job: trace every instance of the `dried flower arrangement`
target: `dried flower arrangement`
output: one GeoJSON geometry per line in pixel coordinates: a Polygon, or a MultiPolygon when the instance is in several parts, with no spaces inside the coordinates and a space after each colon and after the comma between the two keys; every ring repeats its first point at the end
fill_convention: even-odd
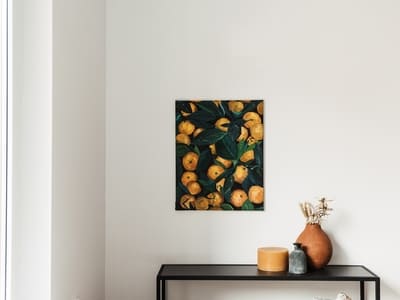
{"type": "Polygon", "coordinates": [[[328,212],[334,210],[331,208],[329,208],[328,203],[332,200],[327,200],[323,197],[323,198],[319,199],[317,204],[315,205],[311,204],[310,202],[306,202],[300,203],[300,207],[306,219],[306,223],[309,224],[320,224],[323,218],[324,217],[329,215],[328,212]]]}

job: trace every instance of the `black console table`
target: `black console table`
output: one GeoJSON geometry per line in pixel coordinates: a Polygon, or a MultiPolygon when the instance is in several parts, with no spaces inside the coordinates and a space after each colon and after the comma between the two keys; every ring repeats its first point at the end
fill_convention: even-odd
{"type": "Polygon", "coordinates": [[[375,300],[380,300],[380,278],[363,265],[329,265],[325,268],[302,275],[296,275],[285,272],[264,272],[258,270],[256,265],[224,265],[220,264],[198,265],[176,264],[163,264],[157,275],[157,300],[166,300],[166,295],[167,281],[173,280],[177,281],[186,280],[196,281],[207,280],[216,281],[220,280],[229,281],[340,281],[359,282],[360,299],[365,300],[365,282],[375,282],[375,300]]]}

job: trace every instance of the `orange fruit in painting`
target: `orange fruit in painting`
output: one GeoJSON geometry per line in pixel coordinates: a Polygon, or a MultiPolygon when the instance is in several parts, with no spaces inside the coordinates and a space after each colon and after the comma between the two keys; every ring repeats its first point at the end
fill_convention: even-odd
{"type": "Polygon", "coordinates": [[[231,121],[227,118],[224,117],[219,119],[215,122],[215,127],[222,131],[227,132],[228,130],[228,125],[230,122],[231,121]]]}
{"type": "Polygon", "coordinates": [[[198,177],[196,173],[189,171],[187,171],[183,173],[181,177],[181,181],[184,186],[187,186],[189,182],[193,181],[197,181],[198,177]]]}
{"type": "Polygon", "coordinates": [[[263,115],[264,107],[264,102],[260,102],[257,106],[257,110],[258,114],[263,115]]]}
{"type": "Polygon", "coordinates": [[[238,208],[240,208],[248,198],[248,197],[245,191],[241,189],[236,189],[238,190],[234,190],[231,194],[230,203],[234,206],[238,208]]]}
{"type": "Polygon", "coordinates": [[[224,172],[224,168],[218,165],[212,165],[208,168],[207,175],[211,180],[215,180],[216,179],[224,172]]]}
{"type": "Polygon", "coordinates": [[[254,150],[251,150],[244,152],[242,156],[240,157],[240,161],[244,162],[248,162],[249,161],[254,160],[254,150]]]}
{"type": "Polygon", "coordinates": [[[258,141],[263,140],[264,130],[263,124],[259,123],[261,124],[256,124],[251,127],[250,128],[250,133],[253,138],[258,141]]]}
{"type": "Polygon", "coordinates": [[[184,194],[180,199],[180,206],[185,209],[189,209],[194,206],[195,198],[194,196],[188,194],[184,194]]]}
{"type": "Polygon", "coordinates": [[[209,203],[212,207],[220,207],[224,200],[222,194],[218,192],[212,192],[213,193],[209,193],[207,196],[209,203]]]}
{"type": "Polygon", "coordinates": [[[238,142],[243,141],[245,141],[247,139],[248,135],[248,131],[245,127],[241,126],[241,132],[237,139],[238,142]]]}
{"type": "Polygon", "coordinates": [[[244,106],[244,104],[240,101],[230,101],[229,100],[228,105],[229,110],[235,113],[239,113],[243,110],[244,106]]]}
{"type": "Polygon", "coordinates": [[[203,131],[205,130],[202,128],[197,128],[193,133],[193,137],[196,137],[203,131]]]}
{"type": "Polygon", "coordinates": [[[217,153],[215,144],[210,144],[212,145],[209,145],[210,150],[212,155],[216,155],[217,153]]]}
{"type": "Polygon", "coordinates": [[[260,186],[254,185],[255,186],[251,186],[249,190],[248,195],[250,201],[255,204],[260,204],[264,202],[264,188],[260,186]]]}
{"type": "Polygon", "coordinates": [[[180,122],[178,126],[178,131],[181,133],[185,134],[190,135],[194,132],[195,128],[195,125],[189,121],[187,120],[180,122]]]}
{"type": "Polygon", "coordinates": [[[244,180],[245,180],[248,175],[248,168],[242,165],[238,165],[236,168],[234,173],[233,176],[234,181],[240,184],[242,184],[244,180]]]}
{"type": "Polygon", "coordinates": [[[182,110],[181,111],[182,116],[186,117],[190,115],[192,113],[196,111],[197,111],[197,107],[194,103],[190,102],[189,104],[191,109],[191,112],[186,112],[182,110]]]}
{"type": "Polygon", "coordinates": [[[200,193],[202,189],[201,188],[200,184],[196,181],[192,181],[187,184],[187,188],[190,194],[192,195],[196,195],[200,193]]]}
{"type": "Polygon", "coordinates": [[[207,198],[205,197],[200,197],[196,199],[194,204],[195,204],[196,211],[197,210],[207,210],[209,206],[209,202],[207,198]]]}
{"type": "Polygon", "coordinates": [[[216,185],[216,190],[219,192],[221,192],[224,186],[225,182],[225,178],[223,178],[217,182],[216,185]]]}
{"type": "Polygon", "coordinates": [[[176,142],[178,143],[187,144],[185,145],[190,145],[191,140],[189,136],[187,134],[179,133],[176,137],[176,142]]]}
{"type": "Polygon", "coordinates": [[[248,137],[247,141],[248,145],[251,145],[257,143],[257,141],[254,137],[250,136],[251,137],[248,137]]]}
{"type": "Polygon", "coordinates": [[[244,114],[243,119],[245,121],[244,125],[246,128],[250,128],[256,124],[262,123],[261,122],[261,117],[255,112],[248,112],[244,114]]]}
{"type": "Polygon", "coordinates": [[[189,152],[185,154],[182,159],[182,164],[185,170],[192,171],[196,170],[199,158],[198,154],[194,152],[189,152]]]}
{"type": "Polygon", "coordinates": [[[232,161],[230,160],[225,159],[219,156],[217,156],[216,158],[216,162],[217,161],[222,164],[225,168],[228,168],[232,166],[232,161]]]}

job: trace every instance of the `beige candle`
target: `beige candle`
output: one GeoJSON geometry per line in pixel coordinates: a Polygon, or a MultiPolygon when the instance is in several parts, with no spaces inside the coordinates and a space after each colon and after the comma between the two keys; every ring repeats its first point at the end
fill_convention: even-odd
{"type": "Polygon", "coordinates": [[[263,271],[278,272],[287,271],[288,265],[288,249],[281,247],[263,247],[258,249],[258,256],[257,254],[258,263],[257,261],[258,269],[263,271]]]}

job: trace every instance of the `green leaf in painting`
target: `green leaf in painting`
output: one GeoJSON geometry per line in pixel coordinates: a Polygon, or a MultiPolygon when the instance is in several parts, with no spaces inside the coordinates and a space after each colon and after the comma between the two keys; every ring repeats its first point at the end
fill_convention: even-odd
{"type": "Polygon", "coordinates": [[[219,110],[219,115],[222,117],[226,115],[226,112],[224,107],[221,102],[221,105],[218,106],[219,110]]]}
{"type": "Polygon", "coordinates": [[[227,133],[220,130],[216,128],[211,128],[213,129],[207,129],[203,131],[193,140],[193,144],[196,145],[201,146],[214,144],[225,137],[227,133]]]}
{"type": "Polygon", "coordinates": [[[199,158],[199,159],[197,167],[197,173],[206,175],[208,167],[211,165],[212,161],[212,157],[211,153],[209,149],[205,149],[200,153],[199,158]]]}
{"type": "Polygon", "coordinates": [[[237,125],[233,123],[230,123],[229,126],[228,130],[228,134],[230,135],[233,140],[236,140],[239,136],[241,132],[241,128],[237,125]]]}
{"type": "Polygon", "coordinates": [[[180,205],[180,199],[186,192],[178,185],[180,184],[177,184],[176,189],[176,197],[175,208],[179,210],[183,210],[182,209],[180,205]]]}
{"type": "Polygon", "coordinates": [[[181,177],[183,173],[183,168],[181,163],[181,159],[177,157],[176,158],[176,183],[180,182],[181,177]]]}
{"type": "Polygon", "coordinates": [[[246,200],[243,204],[241,209],[244,210],[254,210],[254,205],[249,201],[251,200],[246,200]]]}
{"type": "Polygon", "coordinates": [[[228,101],[221,101],[221,106],[224,111],[225,115],[227,118],[232,120],[233,118],[232,112],[229,109],[228,105],[228,101]]]}
{"type": "Polygon", "coordinates": [[[226,159],[232,160],[236,160],[237,158],[237,148],[235,140],[234,141],[230,135],[225,135],[223,138],[216,143],[216,148],[218,155],[226,159]]]}
{"type": "Polygon", "coordinates": [[[176,146],[176,156],[178,157],[182,157],[188,152],[192,151],[190,147],[185,144],[177,143],[176,146]]]}
{"type": "Polygon", "coordinates": [[[248,175],[243,183],[243,187],[245,185],[246,181],[248,182],[249,186],[256,185],[263,186],[263,178],[262,174],[259,174],[259,169],[257,168],[253,170],[249,170],[249,171],[248,175]]]}
{"type": "Polygon", "coordinates": [[[181,116],[183,115],[177,114],[176,117],[176,124],[177,126],[179,122],[180,123],[181,122],[183,117],[181,116]]]}
{"type": "Polygon", "coordinates": [[[262,186],[263,184],[263,170],[260,166],[259,168],[255,168],[254,171],[254,172],[256,176],[258,181],[256,182],[257,184],[262,186]]]}
{"type": "Polygon", "coordinates": [[[234,210],[232,206],[231,205],[227,203],[223,203],[222,205],[221,203],[221,208],[224,210],[234,210]]]}
{"type": "Polygon", "coordinates": [[[210,180],[199,179],[198,182],[201,184],[202,188],[202,192],[201,194],[205,195],[209,193],[217,191],[216,190],[216,186],[214,181],[210,180]]]}
{"type": "Polygon", "coordinates": [[[179,181],[178,183],[177,181],[177,188],[179,185],[179,188],[183,191],[184,191],[185,194],[188,194],[189,192],[185,186],[179,181]]]}
{"type": "Polygon", "coordinates": [[[181,100],[177,100],[175,103],[175,107],[176,113],[181,113],[181,111],[187,112],[189,113],[191,112],[190,101],[181,100]]]}
{"type": "MultiPolygon", "coordinates": [[[[235,169],[234,167],[230,167],[230,168],[224,170],[224,172],[218,176],[215,180],[217,182],[223,178],[224,178],[228,177],[232,175],[235,169]]],[[[223,165],[222,166],[223,168],[223,165]]]]}
{"type": "Polygon", "coordinates": [[[207,111],[202,110],[192,113],[186,118],[194,123],[198,122],[202,123],[206,122],[207,123],[212,123],[212,124],[216,121],[217,117],[212,113],[211,113],[207,111]]]}
{"type": "Polygon", "coordinates": [[[257,103],[258,105],[259,101],[251,101],[251,102],[246,104],[245,107],[242,112],[244,115],[247,112],[253,111],[257,111],[257,103]]]}
{"type": "Polygon", "coordinates": [[[214,115],[214,116],[218,116],[220,113],[218,108],[213,101],[200,101],[202,102],[197,102],[196,104],[200,109],[208,112],[214,115]]]}
{"type": "Polygon", "coordinates": [[[194,152],[199,155],[200,155],[200,150],[198,146],[196,144],[194,147],[194,152]]]}
{"type": "Polygon", "coordinates": [[[253,143],[255,144],[248,145],[246,151],[254,150],[256,148],[257,144],[258,143],[253,143]]]}
{"type": "Polygon", "coordinates": [[[236,118],[238,119],[234,119],[233,122],[236,126],[242,127],[244,125],[245,121],[241,118],[236,118]]]}
{"type": "Polygon", "coordinates": [[[249,178],[249,176],[247,176],[245,180],[242,183],[242,187],[247,193],[249,189],[252,185],[253,185],[249,178]]]}
{"type": "Polygon", "coordinates": [[[230,200],[232,189],[232,188],[234,184],[233,176],[230,176],[226,178],[224,186],[222,191],[224,196],[225,202],[229,202],[230,200]]]}
{"type": "Polygon", "coordinates": [[[237,144],[237,155],[236,160],[239,160],[242,155],[246,152],[248,147],[247,148],[247,143],[243,140],[238,143],[237,144]]]}
{"type": "Polygon", "coordinates": [[[245,179],[242,184],[243,189],[246,191],[248,191],[250,187],[254,185],[263,186],[263,177],[262,170],[258,167],[254,169],[249,168],[248,171],[248,175],[245,179]]]}
{"type": "Polygon", "coordinates": [[[263,166],[263,142],[259,143],[257,143],[255,147],[255,160],[257,165],[263,166]]]}

